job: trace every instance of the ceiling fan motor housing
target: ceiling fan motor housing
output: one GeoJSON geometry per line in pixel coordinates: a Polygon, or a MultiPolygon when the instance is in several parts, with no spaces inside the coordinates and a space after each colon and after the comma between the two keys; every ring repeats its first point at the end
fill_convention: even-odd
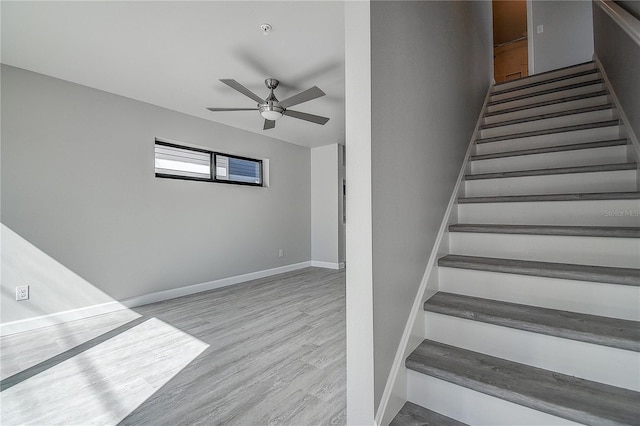
{"type": "Polygon", "coordinates": [[[284,113],[285,109],[276,103],[272,101],[268,101],[267,103],[261,104],[258,105],[258,109],[260,113],[263,117],[267,119],[274,120],[281,117],[284,113]]]}
{"type": "Polygon", "coordinates": [[[278,86],[279,82],[276,78],[268,78],[265,80],[265,84],[270,91],[269,95],[262,104],[258,104],[258,109],[261,115],[265,118],[270,120],[274,120],[280,118],[284,114],[285,108],[281,107],[278,100],[273,92],[276,87],[278,86]]]}

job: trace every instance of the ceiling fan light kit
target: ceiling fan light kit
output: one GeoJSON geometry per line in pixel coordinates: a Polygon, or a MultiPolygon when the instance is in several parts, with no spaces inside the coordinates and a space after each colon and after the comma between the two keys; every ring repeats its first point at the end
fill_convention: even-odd
{"type": "Polygon", "coordinates": [[[325,93],[316,86],[281,101],[276,98],[274,91],[279,86],[279,81],[274,78],[267,78],[264,83],[270,92],[266,99],[263,99],[233,79],[220,79],[221,82],[259,103],[256,108],[219,108],[211,107],[207,109],[213,112],[226,111],[250,111],[257,110],[265,120],[263,130],[271,129],[275,127],[275,121],[285,115],[322,125],[329,121],[329,118],[292,110],[288,110],[289,107],[306,102],[326,95],[325,93]]]}
{"type": "Polygon", "coordinates": [[[262,117],[268,120],[276,120],[282,117],[283,116],[283,112],[282,108],[264,106],[260,108],[260,113],[262,117]]]}

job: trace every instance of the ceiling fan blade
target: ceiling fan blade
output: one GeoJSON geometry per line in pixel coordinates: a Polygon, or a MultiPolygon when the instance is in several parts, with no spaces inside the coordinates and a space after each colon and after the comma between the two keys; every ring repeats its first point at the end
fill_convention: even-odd
{"type": "Polygon", "coordinates": [[[257,111],[257,108],[222,108],[208,107],[207,110],[215,112],[222,111],[257,111]]]}
{"type": "Polygon", "coordinates": [[[275,121],[273,120],[269,120],[265,119],[264,123],[263,130],[267,130],[270,129],[275,128],[275,121]]]}
{"type": "Polygon", "coordinates": [[[236,90],[259,103],[263,103],[266,101],[257,95],[236,81],[232,79],[220,79],[221,82],[236,90]]]}
{"type": "Polygon", "coordinates": [[[280,102],[280,106],[286,108],[318,98],[323,96],[326,94],[316,86],[315,86],[296,95],[290,97],[280,102]]]}
{"type": "Polygon", "coordinates": [[[318,124],[322,125],[326,124],[329,120],[329,118],[311,114],[292,110],[285,110],[284,115],[290,116],[296,118],[312,122],[318,124]]]}

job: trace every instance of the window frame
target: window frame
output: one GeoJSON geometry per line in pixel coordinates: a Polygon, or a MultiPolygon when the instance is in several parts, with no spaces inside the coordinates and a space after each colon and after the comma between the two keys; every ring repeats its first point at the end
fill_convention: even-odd
{"type": "MultiPolygon", "coordinates": [[[[155,177],[164,178],[183,180],[188,180],[209,182],[212,181],[213,174],[213,170],[211,170],[211,155],[209,155],[210,159],[210,178],[189,176],[185,176],[163,173],[155,172],[155,177]]],[[[181,149],[203,153],[211,154],[211,151],[205,149],[201,149],[158,140],[156,140],[154,144],[154,172],[155,170],[155,146],[157,145],[181,149]]]]}
{"type": "MultiPolygon", "coordinates": [[[[239,185],[256,186],[264,186],[264,167],[263,160],[246,157],[237,155],[227,154],[219,152],[212,152],[212,168],[213,172],[212,176],[215,182],[220,183],[235,184],[239,185]],[[217,161],[216,157],[218,155],[230,158],[249,161],[259,163],[260,167],[260,183],[244,182],[227,179],[217,179],[216,166],[217,161]]],[[[228,171],[228,173],[230,169],[230,165],[228,171]]]]}
{"type": "Polygon", "coordinates": [[[158,145],[209,154],[210,178],[189,176],[185,176],[162,173],[155,172],[155,178],[161,178],[207,182],[229,184],[246,186],[265,187],[264,182],[264,160],[253,158],[204,149],[205,148],[198,148],[182,145],[175,143],[156,139],[154,145],[154,163],[155,161],[155,146],[158,145]],[[260,167],[260,183],[245,182],[230,180],[216,179],[216,155],[259,163],[260,167]]]}

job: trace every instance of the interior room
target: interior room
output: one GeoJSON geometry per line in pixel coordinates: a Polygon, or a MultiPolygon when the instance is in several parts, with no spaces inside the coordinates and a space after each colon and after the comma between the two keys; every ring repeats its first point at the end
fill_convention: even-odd
{"type": "Polygon", "coordinates": [[[43,1],[1,0],[0,5],[0,419],[2,425],[425,425],[632,425],[640,423],[640,87],[640,2],[619,0],[425,1],[43,1]]]}
{"type": "Polygon", "coordinates": [[[190,421],[246,424],[260,419],[312,423],[318,417],[345,421],[345,216],[343,211],[345,122],[344,101],[344,4],[315,2],[108,2],[42,3],[2,2],[2,423],[85,424],[89,422],[130,424],[190,421]],[[267,120],[247,91],[262,102],[272,94],[289,113],[267,120]],[[166,398],[174,400],[173,421],[168,416],[166,398]],[[206,108],[245,108],[240,111],[219,111],[206,108]],[[251,396],[243,400],[232,396],[232,391],[251,396]],[[25,300],[16,300],[16,291],[25,291],[25,300]],[[194,401],[181,410],[183,398],[194,401]]]}

